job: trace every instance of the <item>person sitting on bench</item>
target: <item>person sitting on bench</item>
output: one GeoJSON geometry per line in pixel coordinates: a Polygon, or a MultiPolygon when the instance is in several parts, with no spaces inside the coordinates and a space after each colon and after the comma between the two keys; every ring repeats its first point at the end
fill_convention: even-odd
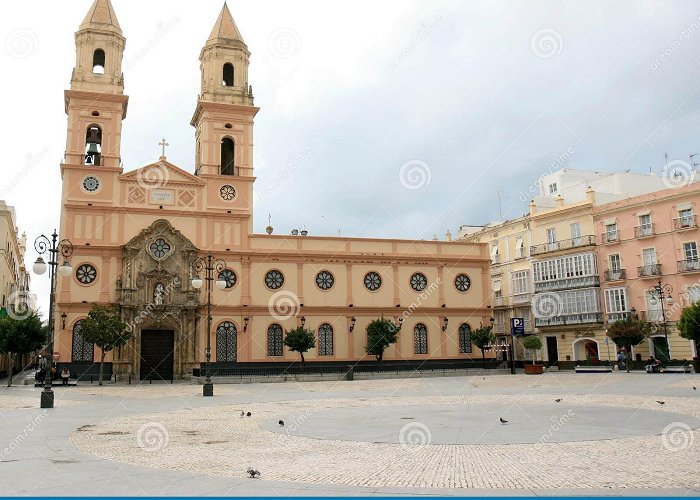
{"type": "Polygon", "coordinates": [[[647,361],[646,369],[647,373],[659,373],[659,370],[661,366],[661,362],[653,356],[650,356],[648,360],[647,361]]]}

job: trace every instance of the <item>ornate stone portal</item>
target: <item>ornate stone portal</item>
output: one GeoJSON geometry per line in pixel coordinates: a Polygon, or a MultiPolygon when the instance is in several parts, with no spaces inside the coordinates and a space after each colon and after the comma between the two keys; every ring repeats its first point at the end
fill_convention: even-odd
{"type": "MultiPolygon", "coordinates": [[[[174,331],[174,342],[172,347],[173,367],[173,377],[179,378],[192,373],[192,368],[198,366],[196,351],[197,339],[197,323],[198,291],[191,286],[192,264],[197,254],[197,248],[165,219],[159,219],[123,246],[122,274],[116,281],[117,302],[120,307],[124,321],[129,325],[133,336],[128,344],[115,352],[114,369],[118,376],[125,377],[131,375],[141,379],[149,375],[141,373],[142,364],[147,361],[142,354],[142,343],[141,332],[145,330],[162,330],[165,336],[174,331]]],[[[170,366],[160,366],[160,373],[169,373],[170,366]]]]}

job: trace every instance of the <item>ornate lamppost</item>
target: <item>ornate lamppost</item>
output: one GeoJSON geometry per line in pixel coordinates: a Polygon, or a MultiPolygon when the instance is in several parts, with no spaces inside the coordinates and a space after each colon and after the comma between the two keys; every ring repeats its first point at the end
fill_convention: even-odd
{"type": "Polygon", "coordinates": [[[197,257],[194,262],[194,268],[197,274],[191,281],[193,287],[199,290],[202,286],[205,279],[207,284],[207,345],[205,353],[206,361],[205,382],[203,386],[203,396],[213,396],[213,384],[211,380],[211,326],[212,322],[211,309],[211,293],[215,281],[215,286],[219,289],[226,289],[226,281],[219,275],[226,267],[226,261],[214,257],[210,252],[205,256],[197,257]],[[204,272],[204,278],[199,277],[201,272],[204,272]],[[214,271],[218,273],[214,279],[214,271]]]}
{"type": "Polygon", "coordinates": [[[52,389],[53,346],[54,314],[56,279],[56,271],[61,276],[71,276],[72,270],[69,259],[73,252],[73,246],[68,239],[59,240],[55,229],[50,238],[42,234],[35,241],[34,245],[39,256],[33,265],[33,272],[38,275],[44,275],[48,266],[50,283],[50,295],[48,317],[48,326],[47,341],[48,357],[44,387],[41,394],[41,408],[54,408],[54,393],[52,389]],[[63,261],[59,266],[59,253],[63,257],[63,261]],[[47,255],[48,263],[43,260],[43,256],[47,255]]]}
{"type": "Polygon", "coordinates": [[[659,300],[661,304],[662,320],[664,324],[664,333],[666,344],[666,352],[667,362],[670,358],[670,348],[668,338],[668,331],[665,314],[664,303],[669,305],[673,304],[673,299],[671,294],[673,290],[672,286],[669,283],[663,285],[659,280],[657,284],[650,287],[649,292],[650,296],[649,300],[651,304],[655,305],[659,300]]]}

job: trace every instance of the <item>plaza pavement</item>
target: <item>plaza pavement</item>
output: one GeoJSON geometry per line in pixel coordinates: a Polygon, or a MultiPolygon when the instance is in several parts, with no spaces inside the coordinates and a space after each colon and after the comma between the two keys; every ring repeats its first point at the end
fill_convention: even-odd
{"type": "Polygon", "coordinates": [[[215,385],[215,398],[202,398],[201,386],[188,384],[121,385],[56,387],[56,408],[39,410],[39,388],[24,386],[0,389],[0,495],[408,495],[536,495],[559,494],[644,495],[700,495],[700,390],[700,376],[685,374],[583,374],[552,372],[539,376],[482,374],[457,377],[329,382],[215,385]],[[258,469],[262,476],[250,480],[245,471],[249,466],[258,469]],[[241,411],[251,411],[251,417],[240,417],[241,411]]]}

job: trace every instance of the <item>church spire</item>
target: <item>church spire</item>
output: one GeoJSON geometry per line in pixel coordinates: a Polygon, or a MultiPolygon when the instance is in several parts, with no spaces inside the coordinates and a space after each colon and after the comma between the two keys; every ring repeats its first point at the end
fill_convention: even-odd
{"type": "Polygon", "coordinates": [[[209,37],[207,41],[207,45],[225,40],[232,41],[238,41],[244,44],[243,38],[227,6],[225,1],[223,7],[216,21],[209,37]]]}
{"type": "Polygon", "coordinates": [[[81,30],[92,28],[104,31],[110,31],[121,34],[121,29],[114,10],[110,0],[95,0],[84,19],[79,28],[81,30]]]}

